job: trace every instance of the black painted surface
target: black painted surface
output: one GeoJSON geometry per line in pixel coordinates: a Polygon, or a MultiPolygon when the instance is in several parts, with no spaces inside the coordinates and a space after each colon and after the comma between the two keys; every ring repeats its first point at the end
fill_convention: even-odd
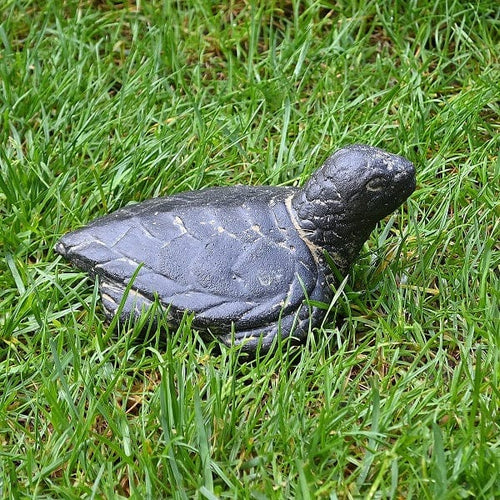
{"type": "Polygon", "coordinates": [[[121,209],[61,238],[56,247],[57,252],[92,275],[99,275],[103,304],[109,316],[114,315],[132,276],[141,264],[122,311],[122,316],[137,315],[157,297],[161,303],[169,306],[169,321],[175,325],[185,310],[194,313],[193,325],[216,335],[226,344],[245,342],[245,349],[253,351],[260,341],[264,350],[269,347],[275,335],[302,337],[322,319],[323,311],[309,304],[306,298],[316,301],[329,301],[331,289],[327,283],[330,272],[323,259],[323,252],[328,251],[342,274],[346,273],[375,224],[401,204],[415,188],[414,166],[403,158],[372,147],[358,145],[344,148],[331,156],[302,189],[240,186],[208,189],[153,199],[121,209]]]}

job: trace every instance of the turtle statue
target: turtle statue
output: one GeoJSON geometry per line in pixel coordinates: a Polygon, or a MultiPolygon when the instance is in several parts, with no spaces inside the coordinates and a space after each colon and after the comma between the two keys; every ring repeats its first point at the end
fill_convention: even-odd
{"type": "Polygon", "coordinates": [[[336,277],[346,274],[376,223],[400,206],[415,189],[415,170],[413,164],[404,158],[367,145],[351,145],[336,152],[314,173],[303,188],[288,187],[242,186],[211,188],[152,199],[120,209],[62,237],[55,247],[56,251],[78,267],[98,277],[102,302],[107,316],[137,317],[157,300],[165,308],[167,323],[175,327],[186,312],[193,314],[192,326],[201,332],[208,332],[226,345],[241,344],[246,352],[267,351],[276,336],[302,338],[324,318],[325,310],[316,306],[317,302],[329,302],[336,277]]]}

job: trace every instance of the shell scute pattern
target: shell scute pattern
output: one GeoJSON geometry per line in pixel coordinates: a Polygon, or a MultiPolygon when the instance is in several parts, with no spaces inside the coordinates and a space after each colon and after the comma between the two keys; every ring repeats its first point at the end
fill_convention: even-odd
{"type": "Polygon", "coordinates": [[[68,258],[72,258],[74,243],[78,242],[80,253],[90,254],[88,270],[101,276],[107,287],[107,307],[112,315],[117,306],[111,288],[119,299],[119,289],[124,288],[141,263],[132,288],[140,293],[136,298],[147,305],[157,296],[177,312],[188,310],[196,313],[194,324],[209,326],[214,323],[214,328],[229,327],[234,323],[236,327],[255,328],[277,320],[281,310],[296,310],[306,294],[310,294],[318,284],[318,271],[307,245],[298,235],[283,202],[285,197],[293,194],[293,190],[256,189],[254,193],[248,192],[248,188],[236,187],[221,190],[217,188],[210,190],[173,196],[127,207],[110,216],[104,217],[62,239],[68,258]],[[251,198],[241,205],[242,189],[247,197],[251,194],[251,198]],[[204,200],[208,196],[213,201],[203,208],[204,200]]]}

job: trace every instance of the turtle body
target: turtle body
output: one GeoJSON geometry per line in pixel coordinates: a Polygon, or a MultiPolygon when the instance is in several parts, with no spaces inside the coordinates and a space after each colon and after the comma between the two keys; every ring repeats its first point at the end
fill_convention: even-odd
{"type": "Polygon", "coordinates": [[[176,326],[186,311],[193,314],[193,327],[216,336],[226,345],[243,343],[243,349],[253,353],[259,345],[267,351],[276,335],[302,337],[323,318],[324,311],[311,304],[329,301],[331,270],[323,258],[327,251],[341,274],[347,273],[363,244],[378,221],[399,206],[415,188],[414,166],[407,160],[374,147],[355,145],[341,149],[329,158],[302,189],[293,188],[240,186],[200,190],[150,200],[123,208],[61,238],[54,249],[67,259],[93,276],[98,275],[102,302],[108,316],[115,316],[120,305],[122,317],[137,316],[156,299],[166,307],[168,323],[176,326]],[[133,277],[133,283],[126,298],[125,291],[133,277]]]}

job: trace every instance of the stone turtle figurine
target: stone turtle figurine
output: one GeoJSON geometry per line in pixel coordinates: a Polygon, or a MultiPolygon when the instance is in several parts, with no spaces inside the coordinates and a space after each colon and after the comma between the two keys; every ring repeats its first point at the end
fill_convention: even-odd
{"type": "Polygon", "coordinates": [[[401,205],[415,189],[415,168],[404,158],[367,145],[352,145],[337,151],[312,176],[303,188],[238,186],[206,189],[153,199],[123,208],[61,238],[54,249],[75,265],[98,277],[103,306],[110,317],[116,314],[130,280],[140,266],[121,310],[122,317],[137,316],[156,299],[166,307],[168,323],[176,326],[186,311],[193,313],[193,326],[201,331],[208,331],[226,345],[243,343],[242,348],[249,352],[268,350],[275,336],[304,338],[311,327],[320,323],[325,311],[313,305],[315,301],[329,302],[331,295],[332,271],[324,258],[327,251],[341,275],[346,274],[376,223],[401,205]]]}

